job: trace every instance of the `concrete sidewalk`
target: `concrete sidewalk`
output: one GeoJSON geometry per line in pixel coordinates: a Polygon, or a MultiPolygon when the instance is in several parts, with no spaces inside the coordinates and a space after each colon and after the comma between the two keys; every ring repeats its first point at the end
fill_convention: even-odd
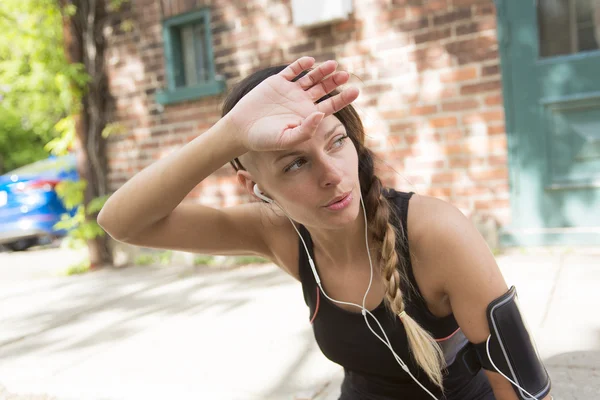
{"type": "MultiPolygon", "coordinates": [[[[337,400],[342,375],[340,368],[324,358],[314,340],[299,285],[274,265],[227,270],[181,267],[158,268],[134,267],[118,270],[104,270],[76,277],[18,277],[0,272],[0,382],[11,394],[46,393],[65,400],[165,399],[258,400],[310,399],[337,400]]],[[[531,251],[527,254],[515,252],[497,257],[507,282],[516,285],[525,314],[553,380],[555,399],[600,399],[600,315],[595,308],[600,304],[600,252],[531,251]]]]}

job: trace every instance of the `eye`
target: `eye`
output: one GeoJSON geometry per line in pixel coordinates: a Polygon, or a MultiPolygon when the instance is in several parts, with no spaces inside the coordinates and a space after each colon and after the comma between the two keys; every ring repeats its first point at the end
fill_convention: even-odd
{"type": "Polygon", "coordinates": [[[336,148],[341,147],[343,146],[345,141],[348,137],[348,135],[345,135],[340,137],[334,142],[333,147],[336,148]]]}
{"type": "Polygon", "coordinates": [[[284,172],[288,172],[296,170],[302,166],[306,161],[304,159],[300,158],[298,159],[297,159],[286,167],[285,166],[284,172]]]}

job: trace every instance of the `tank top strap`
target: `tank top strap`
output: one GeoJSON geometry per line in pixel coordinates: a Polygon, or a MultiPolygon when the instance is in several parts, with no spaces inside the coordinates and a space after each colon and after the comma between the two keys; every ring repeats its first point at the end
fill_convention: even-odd
{"type": "Polygon", "coordinates": [[[302,287],[305,302],[311,311],[311,315],[315,311],[317,302],[317,293],[318,287],[312,271],[310,267],[309,261],[304,244],[305,243],[311,257],[314,259],[313,244],[311,237],[304,225],[298,224],[297,228],[304,242],[299,238],[298,242],[299,244],[298,251],[299,249],[299,275],[302,287]]]}
{"type": "Polygon", "coordinates": [[[453,314],[441,318],[436,316],[431,313],[420,290],[415,277],[410,255],[411,255],[408,237],[408,210],[410,200],[415,192],[401,192],[393,189],[389,189],[384,192],[386,197],[393,206],[395,216],[392,217],[392,222],[402,233],[397,239],[397,250],[400,256],[405,257],[406,261],[406,279],[409,284],[404,281],[401,287],[407,300],[407,310],[415,320],[424,326],[429,328],[429,331],[437,337],[444,337],[456,330],[458,326],[453,314]]]}
{"type": "Polygon", "coordinates": [[[400,235],[396,239],[396,249],[400,256],[406,260],[406,280],[401,288],[409,300],[420,302],[422,298],[415,279],[412,267],[408,237],[408,213],[409,201],[415,192],[405,192],[397,191],[391,188],[386,188],[383,193],[390,203],[392,207],[391,223],[400,231],[400,235]]]}

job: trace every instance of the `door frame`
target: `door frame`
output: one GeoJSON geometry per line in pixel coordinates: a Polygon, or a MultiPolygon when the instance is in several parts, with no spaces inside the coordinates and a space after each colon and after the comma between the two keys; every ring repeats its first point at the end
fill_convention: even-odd
{"type": "MultiPolygon", "coordinates": [[[[511,25],[516,20],[510,16],[519,10],[513,9],[517,2],[512,0],[494,0],[496,8],[498,47],[501,69],[501,83],[505,113],[505,128],[507,139],[507,155],[511,218],[511,223],[499,229],[500,244],[504,247],[519,246],[536,246],[565,245],[569,246],[594,245],[600,245],[600,231],[596,228],[577,227],[567,228],[555,228],[523,226],[519,223],[523,205],[528,200],[519,193],[519,176],[523,171],[519,150],[520,131],[515,122],[515,90],[514,86],[516,63],[518,59],[513,53],[514,49],[511,45],[512,38],[511,33],[512,29],[511,25]]],[[[589,53],[578,53],[573,55],[563,56],[571,59],[587,57],[589,53]]],[[[574,96],[573,101],[583,100],[591,94],[586,94],[581,96],[574,96]]],[[[534,14],[533,26],[538,27],[537,14],[534,14]]],[[[535,48],[537,53],[535,57],[539,57],[539,39],[535,48]]],[[[530,2],[535,7],[537,0],[530,2]]],[[[599,54],[595,50],[592,54],[599,54]]]]}

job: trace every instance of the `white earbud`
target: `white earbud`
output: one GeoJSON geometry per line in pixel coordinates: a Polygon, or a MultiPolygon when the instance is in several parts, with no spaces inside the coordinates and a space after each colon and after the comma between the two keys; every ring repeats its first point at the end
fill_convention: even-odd
{"type": "Polygon", "coordinates": [[[263,194],[258,187],[258,186],[256,183],[253,188],[254,194],[261,199],[269,203],[273,203],[274,201],[268,197],[263,194]]]}

